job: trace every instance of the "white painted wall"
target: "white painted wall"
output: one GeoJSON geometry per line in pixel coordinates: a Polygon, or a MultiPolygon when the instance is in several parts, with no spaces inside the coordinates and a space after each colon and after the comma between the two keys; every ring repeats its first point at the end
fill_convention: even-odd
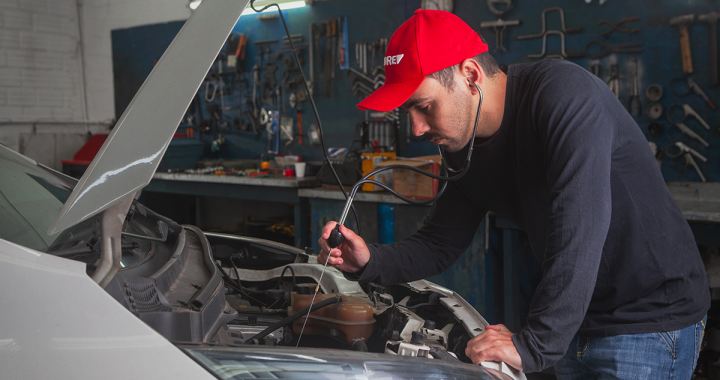
{"type": "Polygon", "coordinates": [[[80,6],[80,27],[82,31],[82,44],[85,60],[86,87],[88,96],[88,115],[91,120],[98,120],[115,117],[111,34],[112,30],[172,21],[185,20],[190,17],[190,11],[187,5],[189,0],[77,0],[80,6]]]}
{"type": "Polygon", "coordinates": [[[45,164],[60,170],[60,159],[70,159],[74,153],[85,141],[88,132],[107,131],[107,126],[87,123],[81,48],[76,0],[0,0],[0,142],[45,164]]]}
{"type": "Polygon", "coordinates": [[[44,164],[59,170],[63,167],[60,160],[72,159],[73,154],[85,143],[88,133],[104,133],[108,132],[107,121],[115,117],[111,39],[111,30],[186,19],[191,15],[186,0],[0,0],[0,142],[44,164]]]}

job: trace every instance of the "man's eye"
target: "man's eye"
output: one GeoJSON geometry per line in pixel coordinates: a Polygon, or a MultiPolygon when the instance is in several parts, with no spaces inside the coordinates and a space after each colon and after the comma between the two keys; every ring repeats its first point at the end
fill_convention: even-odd
{"type": "Polygon", "coordinates": [[[427,105],[425,106],[420,108],[421,111],[425,111],[427,110],[429,106],[427,105]]]}

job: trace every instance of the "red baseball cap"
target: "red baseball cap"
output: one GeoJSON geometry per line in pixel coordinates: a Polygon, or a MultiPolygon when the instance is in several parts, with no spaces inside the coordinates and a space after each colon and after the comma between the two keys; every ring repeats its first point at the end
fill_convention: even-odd
{"type": "Polygon", "coordinates": [[[488,51],[488,47],[474,30],[457,16],[450,12],[418,9],[413,16],[398,28],[389,41],[383,62],[386,79],[384,84],[356,106],[362,110],[390,111],[397,108],[409,99],[421,84],[427,75],[460,63],[464,60],[488,51]]]}

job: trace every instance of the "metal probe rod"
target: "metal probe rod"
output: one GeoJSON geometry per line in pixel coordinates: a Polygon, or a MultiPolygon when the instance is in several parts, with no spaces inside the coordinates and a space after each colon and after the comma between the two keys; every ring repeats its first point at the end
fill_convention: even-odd
{"type": "Polygon", "coordinates": [[[340,219],[338,223],[340,225],[344,225],[344,223],[349,212],[350,208],[351,205],[354,199],[354,194],[350,194],[350,195],[346,201],[346,203],[340,219]]]}

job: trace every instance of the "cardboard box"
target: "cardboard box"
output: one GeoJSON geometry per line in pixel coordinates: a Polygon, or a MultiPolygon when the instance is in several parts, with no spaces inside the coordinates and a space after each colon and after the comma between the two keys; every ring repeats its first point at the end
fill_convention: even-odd
{"type": "MultiPolygon", "coordinates": [[[[362,175],[364,176],[377,168],[377,166],[384,162],[395,162],[396,154],[395,152],[383,152],[379,153],[362,153],[362,175]]],[[[386,171],[370,178],[387,184],[387,181],[390,179],[391,175],[390,171],[386,171]]],[[[384,189],[375,185],[366,183],[362,185],[362,191],[383,191],[384,189]]]]}
{"type": "MultiPolygon", "coordinates": [[[[384,182],[400,194],[409,198],[420,199],[429,199],[436,195],[438,183],[438,180],[429,177],[408,169],[392,169],[392,180],[384,182]]],[[[433,156],[426,156],[409,159],[404,159],[381,163],[376,166],[380,167],[398,164],[411,166],[433,174],[438,174],[441,161],[441,157],[438,154],[433,156]]]]}

